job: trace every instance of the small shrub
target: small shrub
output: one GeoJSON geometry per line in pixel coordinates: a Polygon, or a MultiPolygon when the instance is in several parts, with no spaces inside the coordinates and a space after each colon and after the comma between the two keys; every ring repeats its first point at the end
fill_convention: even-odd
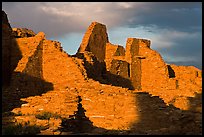
{"type": "Polygon", "coordinates": [[[56,119],[61,118],[61,116],[57,114],[53,114],[52,117],[56,119]]]}
{"type": "Polygon", "coordinates": [[[6,135],[35,135],[39,133],[40,133],[40,127],[39,127],[35,125],[33,126],[29,125],[29,122],[25,123],[25,125],[21,124],[10,125],[8,126],[3,130],[3,134],[6,135]]]}
{"type": "Polygon", "coordinates": [[[22,116],[23,115],[21,111],[18,111],[17,116],[22,116]]]}
{"type": "Polygon", "coordinates": [[[36,118],[44,120],[48,120],[52,117],[52,113],[48,112],[43,112],[34,116],[36,117],[36,118]]]}

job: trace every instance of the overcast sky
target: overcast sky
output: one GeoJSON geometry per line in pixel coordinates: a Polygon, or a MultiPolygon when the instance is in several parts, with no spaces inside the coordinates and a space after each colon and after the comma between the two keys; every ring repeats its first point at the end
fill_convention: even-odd
{"type": "Polygon", "coordinates": [[[202,3],[200,2],[155,2],[80,2],[25,2],[2,2],[2,9],[7,13],[11,27],[27,28],[32,30],[36,33],[43,31],[46,35],[47,39],[60,41],[63,48],[68,54],[75,54],[82,40],[84,34],[88,26],[94,21],[96,21],[106,25],[110,42],[113,44],[118,44],[125,47],[126,41],[128,37],[143,38],[151,40],[151,48],[159,52],[163,58],[167,63],[171,63],[179,65],[192,65],[202,69],[202,3]]]}

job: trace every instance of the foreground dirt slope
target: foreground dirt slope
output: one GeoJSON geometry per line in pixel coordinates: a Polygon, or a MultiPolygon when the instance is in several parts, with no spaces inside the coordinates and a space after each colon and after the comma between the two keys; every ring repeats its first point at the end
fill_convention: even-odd
{"type": "MultiPolygon", "coordinates": [[[[185,135],[189,134],[194,135],[202,135],[202,78],[201,71],[194,67],[188,67],[172,65],[167,65],[162,59],[159,53],[150,49],[150,44],[148,40],[128,38],[126,50],[120,46],[109,43],[105,26],[94,21],[87,30],[79,51],[76,55],[68,55],[62,48],[60,43],[56,41],[48,40],[43,32],[36,34],[27,29],[14,29],[14,32],[18,30],[11,40],[10,34],[3,39],[4,43],[10,43],[14,38],[19,55],[13,50],[10,63],[4,64],[5,68],[13,64],[16,68],[11,71],[10,78],[3,88],[2,93],[2,134],[19,134],[60,135],[85,134],[122,134],[165,135],[178,134],[185,135]],[[104,51],[93,53],[94,45],[99,39],[101,44],[97,45],[104,51]],[[159,76],[156,74],[149,75],[157,71],[162,73],[159,76]],[[135,73],[134,66],[140,71],[135,73]],[[132,85],[139,88],[131,89],[132,85]],[[91,41],[90,45],[86,44],[91,41]],[[111,51],[111,55],[107,54],[111,51]],[[136,64],[132,63],[136,60],[136,64]]],[[[4,44],[4,46],[9,46],[9,44],[4,44]]]]}

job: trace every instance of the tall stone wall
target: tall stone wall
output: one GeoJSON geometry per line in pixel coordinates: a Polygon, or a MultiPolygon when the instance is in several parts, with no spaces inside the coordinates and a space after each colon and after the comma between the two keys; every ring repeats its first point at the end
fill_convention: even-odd
{"type": "Polygon", "coordinates": [[[128,38],[126,44],[126,52],[125,57],[128,63],[130,63],[130,79],[132,82],[133,87],[136,89],[140,90],[141,88],[141,61],[139,57],[138,58],[139,54],[139,41],[141,40],[134,38],[128,38]]]}
{"type": "Polygon", "coordinates": [[[159,53],[155,51],[150,48],[150,41],[148,40],[139,39],[139,55],[145,58],[143,59],[141,59],[141,82],[142,90],[148,90],[166,88],[167,86],[168,81],[169,77],[168,69],[166,64],[159,53]]]}
{"type": "Polygon", "coordinates": [[[93,53],[97,58],[101,62],[105,60],[106,43],[108,42],[108,35],[106,31],[106,26],[102,24],[96,22],[92,22],[92,23],[88,28],[85,34],[78,50],[78,53],[83,53],[84,51],[88,51],[93,53]]]}
{"type": "Polygon", "coordinates": [[[21,51],[20,51],[15,39],[12,34],[12,29],[9,23],[6,13],[3,10],[2,13],[2,85],[4,86],[8,86],[10,82],[12,73],[17,65],[18,61],[22,58],[21,51]]]}

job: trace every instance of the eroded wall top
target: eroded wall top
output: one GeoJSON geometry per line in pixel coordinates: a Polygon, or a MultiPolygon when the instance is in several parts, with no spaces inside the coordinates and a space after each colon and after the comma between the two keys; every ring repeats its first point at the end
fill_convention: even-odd
{"type": "Polygon", "coordinates": [[[78,48],[78,53],[83,53],[84,51],[88,51],[93,53],[98,59],[100,61],[104,61],[105,57],[106,44],[109,40],[108,39],[108,35],[106,31],[106,26],[97,22],[92,22],[90,26],[88,28],[85,34],[84,35],[82,42],[80,45],[79,50],[78,48]]]}

